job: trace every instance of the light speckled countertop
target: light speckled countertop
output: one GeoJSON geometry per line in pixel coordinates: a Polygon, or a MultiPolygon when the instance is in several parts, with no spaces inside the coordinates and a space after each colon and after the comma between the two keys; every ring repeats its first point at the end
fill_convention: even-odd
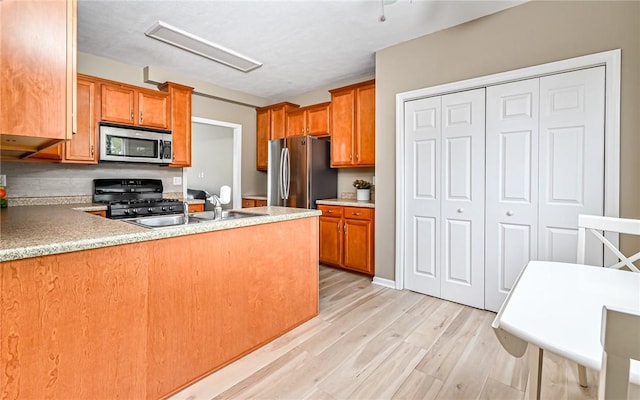
{"type": "Polygon", "coordinates": [[[75,251],[171,237],[296,219],[319,216],[319,210],[313,210],[278,207],[260,207],[241,210],[247,213],[257,213],[256,217],[250,217],[231,220],[207,222],[156,229],[148,229],[122,221],[113,220],[90,214],[82,211],[96,211],[106,209],[104,205],[87,203],[58,205],[9,207],[0,210],[0,261],[6,261],[75,251]]]}
{"type": "Polygon", "coordinates": [[[331,199],[317,200],[315,204],[322,205],[326,205],[345,206],[356,207],[375,208],[375,203],[371,201],[358,201],[354,199],[347,199],[342,198],[338,199],[331,199]]]}
{"type": "Polygon", "coordinates": [[[243,194],[242,199],[259,200],[267,200],[267,196],[265,195],[257,195],[253,194],[255,195],[244,195],[243,194]]]}

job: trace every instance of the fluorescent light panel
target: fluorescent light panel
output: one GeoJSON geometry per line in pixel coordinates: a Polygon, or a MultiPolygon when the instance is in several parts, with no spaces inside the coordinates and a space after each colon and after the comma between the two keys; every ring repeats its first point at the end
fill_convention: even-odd
{"type": "Polygon", "coordinates": [[[145,35],[177,47],[244,72],[248,72],[262,66],[262,64],[238,53],[218,45],[205,40],[161,21],[159,21],[144,33],[145,35]]]}

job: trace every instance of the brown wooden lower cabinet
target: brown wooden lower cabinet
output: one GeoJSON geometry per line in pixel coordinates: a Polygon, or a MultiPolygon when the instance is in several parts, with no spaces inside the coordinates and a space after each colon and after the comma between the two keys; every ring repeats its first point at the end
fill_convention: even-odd
{"type": "Polygon", "coordinates": [[[72,399],[89,398],[155,399],[164,398],[290,330],[318,313],[318,261],[317,218],[301,219],[60,254],[0,263],[1,293],[0,324],[2,328],[0,390],[3,398],[41,399],[46,398],[72,399]],[[268,237],[269,241],[256,241],[255,237],[268,237]]]}
{"type": "Polygon", "coordinates": [[[319,252],[319,259],[321,263],[340,267],[371,275],[375,275],[374,260],[374,210],[370,208],[319,205],[318,209],[323,212],[319,220],[319,252]]]}
{"type": "Polygon", "coordinates": [[[267,206],[267,200],[253,199],[243,198],[242,201],[242,208],[246,208],[259,207],[267,206]]]}
{"type": "Polygon", "coordinates": [[[106,218],[106,210],[99,210],[95,211],[86,211],[86,213],[101,216],[106,218]]]}
{"type": "Polygon", "coordinates": [[[200,203],[198,204],[189,204],[188,207],[188,211],[189,213],[198,212],[203,212],[205,207],[205,205],[200,203]]]}

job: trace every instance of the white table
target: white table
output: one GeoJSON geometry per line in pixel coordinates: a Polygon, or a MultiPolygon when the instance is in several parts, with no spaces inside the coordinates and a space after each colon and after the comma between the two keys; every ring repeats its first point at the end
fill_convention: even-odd
{"type": "MultiPolygon", "coordinates": [[[[547,350],[595,370],[600,370],[603,352],[600,339],[602,312],[603,305],[634,311],[640,314],[640,274],[632,272],[606,268],[555,262],[531,261],[523,270],[492,324],[498,338],[507,351],[517,357],[522,357],[528,345],[532,345],[529,384],[532,398],[539,398],[540,376],[542,357],[542,350],[547,350]]],[[[632,361],[631,370],[631,381],[635,384],[640,384],[640,362],[632,361]]]]}

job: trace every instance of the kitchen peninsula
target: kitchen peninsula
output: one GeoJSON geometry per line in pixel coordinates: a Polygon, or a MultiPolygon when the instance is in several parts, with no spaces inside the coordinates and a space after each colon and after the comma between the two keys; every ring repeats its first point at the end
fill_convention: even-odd
{"type": "Polygon", "coordinates": [[[99,398],[105,396],[123,398],[163,398],[318,315],[318,211],[270,207],[251,209],[263,215],[230,221],[219,221],[154,230],[81,212],[92,211],[91,206],[58,205],[11,207],[0,212],[0,277],[2,282],[0,320],[2,342],[0,386],[2,398],[99,398]]]}

